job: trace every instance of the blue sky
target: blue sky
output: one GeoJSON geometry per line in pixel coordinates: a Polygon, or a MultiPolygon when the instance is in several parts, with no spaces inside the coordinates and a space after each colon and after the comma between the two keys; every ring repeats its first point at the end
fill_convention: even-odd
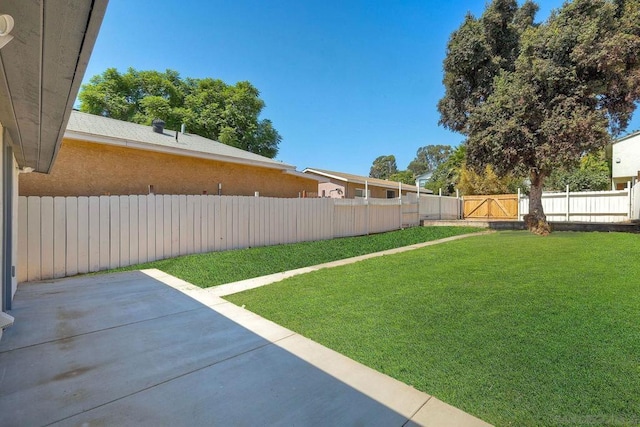
{"type": "MultiPolygon", "coordinates": [[[[85,81],[112,66],[124,72],[129,66],[140,70],[177,70],[182,77],[217,77],[230,84],[246,79],[259,89],[266,106],[261,117],[270,119],[283,138],[277,159],[297,166],[299,170],[313,167],[367,175],[374,159],[381,155],[395,154],[399,169],[405,169],[419,147],[431,144],[459,145],[463,137],[438,126],[437,102],[443,96],[442,65],[449,36],[462,23],[467,10],[479,17],[485,6],[485,0],[414,1],[296,0],[134,0],[111,0],[85,76],[85,81]]],[[[563,0],[541,0],[538,21],[545,19],[551,10],[561,6],[563,0]]],[[[627,130],[640,129],[639,111],[627,130]]]]}

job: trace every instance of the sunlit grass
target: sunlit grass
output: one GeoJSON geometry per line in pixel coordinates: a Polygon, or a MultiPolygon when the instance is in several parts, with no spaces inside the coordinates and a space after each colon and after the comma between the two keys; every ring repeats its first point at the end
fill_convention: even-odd
{"type": "Polygon", "coordinates": [[[505,232],[470,238],[295,277],[282,282],[227,297],[231,301],[359,361],[496,425],[530,426],[551,425],[640,425],[640,235],[607,233],[554,233],[545,239],[526,232],[505,232]]]}
{"type": "Polygon", "coordinates": [[[191,255],[130,266],[110,271],[125,271],[150,268],[156,268],[196,285],[204,288],[246,279],[356,256],[457,235],[480,231],[481,229],[469,227],[414,227],[412,228],[373,235],[263,247],[191,255]]]}

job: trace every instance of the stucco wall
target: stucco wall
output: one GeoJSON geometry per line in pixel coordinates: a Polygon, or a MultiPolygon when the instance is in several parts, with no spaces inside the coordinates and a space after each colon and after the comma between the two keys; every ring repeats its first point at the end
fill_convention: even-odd
{"type": "MultiPolygon", "coordinates": [[[[0,287],[0,307],[10,306],[10,302],[5,300],[5,289],[11,289],[9,300],[12,300],[17,288],[17,279],[14,273],[17,260],[17,238],[18,220],[17,216],[18,194],[17,190],[18,180],[18,166],[13,155],[7,152],[8,146],[3,142],[4,133],[2,125],[0,123],[0,222],[2,225],[0,228],[0,280],[2,284],[0,287]],[[6,244],[11,241],[10,245],[6,244]],[[7,181],[4,180],[8,177],[7,181]]],[[[3,332],[0,328],[0,338],[3,332]]]]}
{"type": "Polygon", "coordinates": [[[20,175],[20,196],[79,196],[148,194],[148,185],[154,185],[154,194],[202,194],[204,190],[209,194],[218,194],[218,183],[222,183],[222,194],[253,196],[256,191],[265,197],[276,197],[295,198],[304,191],[315,194],[318,190],[318,181],[286,174],[279,170],[235,164],[115,146],[64,139],[50,175],[34,173],[20,175]]]}
{"type": "Polygon", "coordinates": [[[335,182],[331,182],[319,183],[318,188],[318,193],[319,197],[341,198],[345,198],[345,190],[344,183],[339,184],[335,182]]]}
{"type": "Polygon", "coordinates": [[[636,135],[636,136],[626,139],[615,144],[613,144],[612,153],[612,174],[613,178],[621,178],[636,177],[640,169],[640,135],[636,135]]]}

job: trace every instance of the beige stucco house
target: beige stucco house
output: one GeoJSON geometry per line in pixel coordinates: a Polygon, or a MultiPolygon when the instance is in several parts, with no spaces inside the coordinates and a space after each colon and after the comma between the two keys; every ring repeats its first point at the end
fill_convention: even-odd
{"type": "Polygon", "coordinates": [[[612,189],[624,189],[629,182],[633,185],[640,180],[640,131],[637,131],[615,141],[612,146],[612,189]]]}
{"type": "Polygon", "coordinates": [[[0,253],[0,339],[4,328],[13,323],[13,318],[8,314],[16,288],[17,236],[18,222],[26,219],[17,217],[17,199],[19,191],[18,173],[33,171],[43,174],[50,172],[59,149],[73,103],[77,94],[107,6],[108,0],[65,2],[38,0],[9,0],[0,2],[0,137],[0,253]]]}
{"type": "Polygon", "coordinates": [[[257,192],[260,196],[285,198],[306,197],[315,197],[318,190],[318,178],[296,171],[294,166],[233,147],[196,135],[164,129],[154,131],[152,127],[79,112],[72,111],[56,161],[49,174],[32,173],[20,175],[20,196],[81,196],[167,194],[210,194],[254,196],[257,192]]]}
{"type": "Polygon", "coordinates": [[[345,198],[350,198],[350,199],[362,197],[375,198],[397,198],[401,195],[413,194],[417,194],[418,191],[432,193],[428,190],[420,190],[415,186],[397,182],[332,171],[314,168],[306,168],[303,172],[309,175],[323,178],[328,181],[318,183],[318,197],[345,198]]]}

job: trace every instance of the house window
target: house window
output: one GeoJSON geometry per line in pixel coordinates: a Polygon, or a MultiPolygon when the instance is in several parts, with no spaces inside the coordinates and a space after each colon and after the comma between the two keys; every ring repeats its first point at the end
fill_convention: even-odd
{"type": "Polygon", "coordinates": [[[365,193],[364,189],[360,188],[356,188],[355,191],[355,197],[365,197],[365,193]]]}
{"type": "Polygon", "coordinates": [[[322,190],[322,196],[323,198],[326,197],[326,190],[322,190]]]}
{"type": "Polygon", "coordinates": [[[392,199],[396,197],[396,195],[395,190],[387,190],[386,193],[386,198],[388,199],[392,199]]]}

